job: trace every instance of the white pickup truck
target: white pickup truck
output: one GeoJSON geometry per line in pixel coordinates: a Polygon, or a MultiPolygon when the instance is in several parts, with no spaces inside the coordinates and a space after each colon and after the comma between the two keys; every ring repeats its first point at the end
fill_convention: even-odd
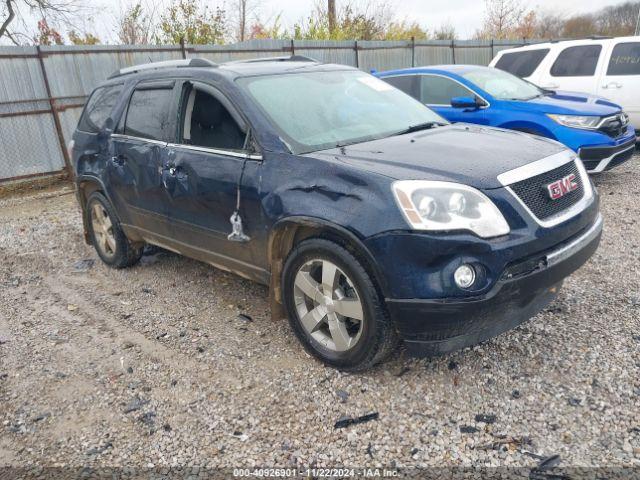
{"type": "Polygon", "coordinates": [[[490,66],[502,69],[519,76],[545,89],[583,92],[604,97],[622,106],[629,115],[631,123],[640,129],[640,36],[633,37],[597,38],[540,43],[500,51],[491,62],[490,66]]]}

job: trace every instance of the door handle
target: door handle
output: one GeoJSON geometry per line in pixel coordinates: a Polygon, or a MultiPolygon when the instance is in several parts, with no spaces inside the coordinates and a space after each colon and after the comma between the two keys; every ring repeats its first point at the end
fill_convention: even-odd
{"type": "Polygon", "coordinates": [[[558,84],[549,84],[547,85],[543,85],[542,88],[547,89],[556,89],[560,87],[558,84]]]}
{"type": "Polygon", "coordinates": [[[126,158],[124,155],[120,154],[114,156],[112,156],[111,160],[114,165],[118,166],[122,166],[125,162],[126,158]]]}
{"type": "Polygon", "coordinates": [[[616,88],[614,89],[622,88],[622,85],[616,82],[611,82],[602,86],[603,89],[616,88]]]}

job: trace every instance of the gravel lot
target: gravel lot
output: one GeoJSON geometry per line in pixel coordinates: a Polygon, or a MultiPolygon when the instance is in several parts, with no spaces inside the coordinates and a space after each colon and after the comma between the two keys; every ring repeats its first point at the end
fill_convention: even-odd
{"type": "Polygon", "coordinates": [[[129,466],[157,468],[175,465],[208,467],[311,466],[536,466],[542,457],[559,454],[561,466],[640,466],[640,157],[632,162],[597,178],[606,223],[602,246],[589,263],[567,280],[558,300],[530,322],[485,344],[442,358],[427,360],[406,359],[401,350],[393,360],[365,374],[348,375],[326,368],[305,354],[286,324],[269,319],[266,289],[193,260],[162,252],[145,256],[140,266],[118,272],[102,265],[93,249],[83,243],[79,209],[68,187],[0,199],[0,466],[129,466]],[[345,428],[333,428],[342,416],[358,416],[378,412],[380,418],[345,428]]]}

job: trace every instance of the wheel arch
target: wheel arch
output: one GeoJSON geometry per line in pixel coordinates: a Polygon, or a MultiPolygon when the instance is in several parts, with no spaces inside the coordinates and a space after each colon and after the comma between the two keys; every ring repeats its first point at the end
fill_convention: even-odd
{"type": "Polygon", "coordinates": [[[356,234],[345,228],[332,222],[316,217],[295,216],[282,219],[275,223],[271,231],[268,243],[268,257],[271,268],[269,291],[272,316],[276,318],[284,317],[284,309],[281,301],[282,297],[281,281],[284,264],[288,256],[296,245],[309,238],[323,238],[335,242],[345,248],[357,258],[370,276],[381,298],[385,298],[386,287],[384,277],[381,273],[373,256],[356,234]]]}
{"type": "Polygon", "coordinates": [[[89,197],[93,192],[98,191],[100,192],[108,198],[103,182],[97,177],[89,175],[78,175],[75,180],[76,186],[76,196],[81,208],[83,223],[83,235],[86,244],[91,245],[87,221],[86,208],[87,202],[89,197]]]}

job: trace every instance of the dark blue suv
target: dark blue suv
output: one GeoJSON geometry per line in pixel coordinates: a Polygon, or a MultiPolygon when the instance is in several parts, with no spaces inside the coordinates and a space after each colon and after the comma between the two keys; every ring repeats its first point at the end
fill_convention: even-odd
{"type": "Polygon", "coordinates": [[[515,326],[542,310],[556,295],[564,278],[582,265],[598,247],[602,228],[597,194],[576,154],[553,141],[520,133],[470,125],[451,125],[424,105],[379,79],[350,67],[323,64],[300,57],[217,64],[197,59],[152,64],[120,70],[91,94],[71,144],[79,201],[84,213],[85,236],[105,263],[119,269],[138,262],[145,244],[153,244],[269,285],[274,318],[288,317],[293,330],[308,351],[329,365],[359,371],[385,359],[402,338],[412,354],[431,356],[477,343],[515,326]]]}

